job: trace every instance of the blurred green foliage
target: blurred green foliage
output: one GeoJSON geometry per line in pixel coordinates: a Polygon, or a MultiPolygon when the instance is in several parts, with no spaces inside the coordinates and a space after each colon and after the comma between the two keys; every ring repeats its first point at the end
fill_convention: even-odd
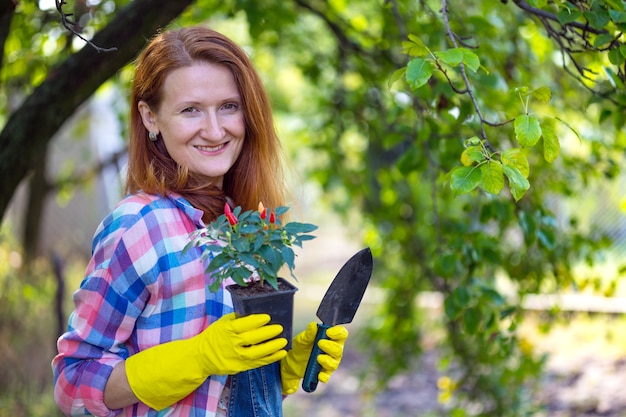
{"type": "MultiPolygon", "coordinates": [[[[310,0],[225,1],[199,0],[174,25],[208,22],[246,46],[266,80],[286,147],[304,176],[319,184],[334,210],[343,215],[346,223],[372,249],[376,259],[375,283],[385,290],[386,300],[367,332],[367,347],[381,384],[410,365],[420,350],[424,316],[414,300],[421,291],[437,291],[444,296],[443,326],[447,330],[440,349],[446,354],[440,367],[450,380],[443,391],[452,416],[531,416],[536,405],[530,399],[545,360],[520,341],[517,330],[524,319],[520,304],[526,294],[581,290],[588,278],[575,275],[578,265],[594,266],[610,245],[605,229],[583,218],[577,204],[566,206],[592,183],[615,181],[621,174],[626,148],[624,79],[626,7],[622,1],[508,1],[310,0]]],[[[2,73],[3,115],[8,111],[11,94],[27,94],[31,85],[46,76],[51,64],[70,55],[74,42],[55,22],[55,14],[20,1],[6,52],[8,63],[2,73]]],[[[86,30],[96,31],[123,2],[93,2],[86,30]]],[[[604,195],[604,213],[623,213],[623,194],[604,195]]],[[[600,286],[608,296],[618,287],[615,281],[600,286]]],[[[126,86],[130,74],[125,68],[118,79],[126,86]]],[[[616,236],[626,235],[623,225],[616,236]]],[[[624,269],[611,276],[619,279],[624,269]]]]}
{"type": "Polygon", "coordinates": [[[6,230],[2,229],[0,233],[0,355],[1,360],[0,385],[0,416],[14,416],[37,417],[60,415],[54,402],[51,389],[52,375],[50,365],[51,358],[55,353],[57,332],[56,313],[54,304],[56,285],[52,272],[45,262],[40,262],[30,265],[23,265],[20,246],[6,230]]]}

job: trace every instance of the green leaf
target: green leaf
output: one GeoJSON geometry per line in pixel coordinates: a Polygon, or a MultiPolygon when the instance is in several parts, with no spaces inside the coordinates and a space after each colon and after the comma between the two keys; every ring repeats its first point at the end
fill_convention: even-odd
{"type": "Polygon", "coordinates": [[[552,94],[551,95],[551,90],[547,87],[540,87],[532,92],[533,97],[542,102],[546,103],[550,101],[552,94]]]}
{"type": "Polygon", "coordinates": [[[477,72],[480,67],[480,60],[478,56],[473,52],[465,48],[463,48],[463,64],[468,68],[474,72],[477,72]]]}
{"type": "Polygon", "coordinates": [[[525,153],[522,149],[518,148],[511,148],[502,153],[501,160],[502,164],[514,167],[519,170],[522,175],[526,178],[528,178],[530,172],[530,168],[529,163],[527,157],[525,153]]]}
{"type": "Polygon", "coordinates": [[[598,48],[610,43],[614,38],[615,37],[609,34],[601,34],[597,36],[596,36],[593,43],[594,47],[598,48]]]}
{"type": "Polygon", "coordinates": [[[517,140],[521,146],[525,146],[530,147],[535,145],[539,140],[541,136],[541,127],[539,121],[536,117],[527,115],[520,115],[515,118],[514,127],[517,140]]]}
{"type": "Polygon", "coordinates": [[[439,51],[435,52],[435,56],[441,61],[450,66],[455,67],[459,65],[463,60],[463,51],[459,48],[447,49],[449,50],[439,51]]]}
{"type": "Polygon", "coordinates": [[[464,146],[466,147],[473,146],[478,146],[482,144],[482,143],[481,139],[476,136],[474,136],[470,138],[465,140],[464,142],[464,146]]]}
{"type": "Polygon", "coordinates": [[[615,23],[626,23],[626,12],[622,11],[614,10],[612,9],[608,11],[611,18],[611,20],[615,23]]]}
{"type": "Polygon", "coordinates": [[[583,15],[578,9],[570,9],[564,8],[559,10],[557,14],[557,18],[562,25],[567,25],[565,24],[571,23],[575,21],[583,15]]]}
{"type": "Polygon", "coordinates": [[[452,170],[450,185],[452,190],[457,193],[466,193],[471,191],[479,185],[481,180],[481,170],[475,167],[457,167],[452,170]]]}
{"type": "Polygon", "coordinates": [[[560,152],[560,146],[559,139],[551,128],[547,127],[542,127],[543,136],[544,158],[547,162],[552,163],[558,156],[560,152]]]}
{"type": "Polygon", "coordinates": [[[622,1],[624,0],[604,0],[604,3],[608,5],[610,7],[609,12],[610,13],[611,11],[626,10],[626,4],[622,1]]]}
{"type": "Polygon", "coordinates": [[[490,161],[481,165],[481,175],[482,179],[480,185],[481,188],[488,193],[496,195],[500,193],[504,187],[504,179],[503,168],[501,163],[497,161],[490,161]]]}
{"type": "Polygon", "coordinates": [[[409,41],[402,41],[403,52],[408,55],[414,57],[419,57],[423,56],[428,55],[429,51],[423,42],[416,36],[412,34],[408,34],[409,41]]]}
{"type": "Polygon", "coordinates": [[[566,126],[576,135],[580,142],[582,139],[578,132],[567,122],[558,117],[555,117],[555,119],[559,121],[566,126]]]}
{"type": "Polygon", "coordinates": [[[461,161],[464,166],[472,166],[476,162],[481,162],[485,160],[485,156],[482,151],[482,147],[478,146],[471,146],[466,148],[465,148],[461,155],[461,161]]]}
{"type": "Polygon", "coordinates": [[[606,24],[610,21],[608,14],[604,11],[590,11],[588,10],[583,12],[584,17],[586,18],[591,26],[592,27],[599,30],[603,29],[606,24]]]}
{"type": "Polygon", "coordinates": [[[284,228],[288,233],[292,234],[309,233],[314,231],[318,229],[318,226],[311,224],[307,223],[293,222],[285,224],[284,228]]]}
{"type": "Polygon", "coordinates": [[[216,270],[220,268],[230,262],[230,260],[227,254],[223,252],[221,253],[211,260],[210,265],[207,267],[206,272],[211,272],[216,270]]]}
{"type": "Polygon", "coordinates": [[[407,66],[406,77],[408,83],[413,89],[417,89],[421,87],[426,84],[433,74],[433,69],[432,64],[428,61],[424,59],[420,58],[412,59],[407,66]]]}
{"type": "Polygon", "coordinates": [[[626,59],[622,53],[621,53],[619,48],[613,48],[608,51],[608,57],[611,64],[619,66],[625,63],[626,59]]]}
{"type": "Polygon", "coordinates": [[[516,201],[519,201],[530,187],[528,180],[524,177],[518,169],[512,166],[507,165],[503,165],[505,175],[509,181],[509,185],[511,193],[516,201]]]}
{"type": "Polygon", "coordinates": [[[286,264],[290,269],[294,269],[295,267],[295,255],[293,250],[289,247],[283,247],[281,250],[281,254],[286,264]]]}
{"type": "Polygon", "coordinates": [[[478,331],[481,319],[481,313],[478,307],[473,306],[473,307],[468,308],[465,312],[463,319],[464,327],[466,331],[470,334],[474,334],[478,331]]]}
{"type": "Polygon", "coordinates": [[[241,261],[255,269],[260,267],[260,263],[259,262],[252,254],[242,253],[240,254],[239,254],[241,261]]]}
{"type": "Polygon", "coordinates": [[[251,274],[250,270],[244,267],[242,267],[231,270],[231,278],[239,285],[243,286],[247,286],[247,280],[250,278],[251,274]]]}
{"type": "Polygon", "coordinates": [[[233,245],[236,250],[240,252],[247,252],[249,251],[251,246],[249,242],[247,240],[243,239],[238,239],[233,241],[233,245]]]}
{"type": "Polygon", "coordinates": [[[406,71],[406,66],[395,71],[394,72],[389,79],[388,86],[390,88],[398,81],[404,79],[406,71]]]}

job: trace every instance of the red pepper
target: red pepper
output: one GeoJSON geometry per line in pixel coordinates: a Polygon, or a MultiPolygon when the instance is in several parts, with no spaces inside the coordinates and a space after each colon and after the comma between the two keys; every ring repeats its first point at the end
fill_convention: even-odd
{"type": "Polygon", "coordinates": [[[276,220],[275,215],[275,213],[273,212],[271,212],[269,218],[269,223],[274,224],[276,220]]]}
{"type": "Polygon", "coordinates": [[[230,224],[234,226],[235,225],[239,222],[233,213],[228,203],[225,203],[224,210],[224,212],[230,224]]]}
{"type": "Polygon", "coordinates": [[[234,226],[235,225],[239,222],[238,221],[234,214],[230,213],[226,213],[226,216],[230,224],[234,226]]]}

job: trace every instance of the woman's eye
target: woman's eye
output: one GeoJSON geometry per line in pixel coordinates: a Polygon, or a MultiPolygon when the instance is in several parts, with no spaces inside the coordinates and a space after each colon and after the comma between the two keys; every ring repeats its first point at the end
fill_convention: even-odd
{"type": "Polygon", "coordinates": [[[240,106],[236,103],[227,103],[223,105],[222,108],[226,110],[230,110],[233,111],[238,109],[239,107],[240,106]]]}
{"type": "Polygon", "coordinates": [[[192,107],[188,107],[184,109],[180,112],[185,113],[191,113],[197,110],[195,109],[197,108],[192,107]]]}

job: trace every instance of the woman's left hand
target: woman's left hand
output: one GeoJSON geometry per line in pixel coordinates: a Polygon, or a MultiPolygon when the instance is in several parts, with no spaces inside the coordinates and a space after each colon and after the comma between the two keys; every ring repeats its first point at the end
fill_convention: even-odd
{"type": "MultiPolygon", "coordinates": [[[[293,341],[293,347],[281,361],[282,392],[286,395],[296,393],[301,380],[304,376],[309,358],[311,354],[317,331],[317,324],[314,322],[310,322],[306,330],[298,334],[293,341]]],[[[342,358],[345,343],[349,334],[345,326],[339,325],[327,329],[326,334],[329,339],[323,339],[318,342],[318,347],[322,350],[323,354],[318,355],[317,360],[322,368],[318,377],[321,382],[327,383],[331,375],[338,367],[342,358]]]]}

